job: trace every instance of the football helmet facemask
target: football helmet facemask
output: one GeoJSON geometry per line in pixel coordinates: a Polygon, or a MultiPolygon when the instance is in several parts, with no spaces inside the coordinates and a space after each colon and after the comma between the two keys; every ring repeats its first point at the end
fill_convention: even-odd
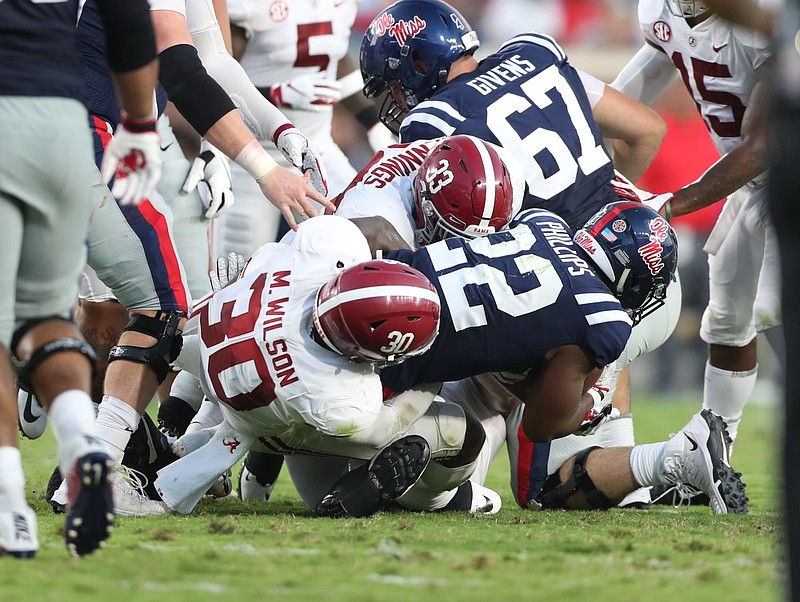
{"type": "Polygon", "coordinates": [[[375,260],[361,263],[346,269],[320,288],[316,296],[312,314],[314,327],[322,342],[331,350],[354,360],[376,364],[380,367],[401,362],[407,358],[424,353],[433,343],[438,333],[440,317],[440,303],[437,291],[421,272],[403,263],[387,260],[375,260]]]}
{"type": "Polygon", "coordinates": [[[513,216],[513,192],[511,178],[507,167],[492,145],[475,137],[464,135],[458,135],[444,139],[436,145],[422,163],[413,181],[416,220],[417,224],[416,236],[418,245],[426,245],[453,236],[472,238],[493,233],[505,229],[513,216]]]}
{"type": "Polygon", "coordinates": [[[677,265],[677,239],[674,231],[665,218],[652,209],[638,202],[618,201],[605,206],[574,234],[574,240],[597,268],[614,295],[628,312],[634,324],[663,305],[668,285],[675,280],[675,272],[677,265]]]}
{"type": "Polygon", "coordinates": [[[694,18],[702,15],[711,9],[705,3],[693,0],[665,0],[665,4],[672,14],[679,17],[688,18],[694,18]]]}
{"type": "Polygon", "coordinates": [[[364,35],[360,49],[360,67],[364,84],[363,92],[367,98],[375,98],[381,94],[386,93],[380,112],[381,121],[396,134],[405,113],[427,99],[442,85],[446,83],[449,70],[454,61],[463,55],[472,53],[480,46],[477,34],[457,10],[441,0],[399,0],[379,13],[373,20],[364,35]]]}

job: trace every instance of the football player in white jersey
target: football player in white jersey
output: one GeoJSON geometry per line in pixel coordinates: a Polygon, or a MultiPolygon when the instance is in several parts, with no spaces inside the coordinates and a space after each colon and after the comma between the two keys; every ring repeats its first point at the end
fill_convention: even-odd
{"type": "Polygon", "coordinates": [[[386,457],[396,468],[395,450],[415,459],[400,470],[389,491],[380,491],[386,501],[398,497],[412,484],[427,465],[429,456],[447,464],[447,479],[457,479],[446,487],[438,473],[436,485],[446,490],[465,481],[483,441],[481,426],[454,404],[434,400],[435,386],[413,387],[384,404],[382,385],[375,366],[399,362],[428,350],[439,330],[439,295],[427,279],[416,270],[400,262],[372,261],[368,242],[353,223],[338,216],[326,216],[302,223],[290,244],[270,243],[252,257],[239,279],[196,307],[199,324],[200,377],[207,394],[219,400],[224,421],[217,427],[182,437],[177,444],[189,454],[159,472],[155,485],[165,502],[174,510],[188,513],[221,472],[235,463],[253,445],[267,451],[334,455],[371,460],[369,468],[381,482],[386,457]],[[347,331],[350,346],[341,348],[342,333],[347,331]],[[325,333],[339,333],[334,342],[325,333]]]}
{"type": "MultiPolygon", "coordinates": [[[[313,141],[327,170],[329,195],[338,194],[357,173],[349,160],[333,140],[331,134],[334,105],[353,91],[337,79],[337,73],[352,61],[345,61],[359,0],[228,0],[234,54],[258,89],[313,141]]],[[[248,257],[262,245],[277,240],[280,216],[273,208],[258,202],[258,191],[242,169],[234,164],[231,168],[232,186],[236,202],[215,225],[215,256],[221,256],[228,252],[236,252],[248,257]]],[[[284,161],[278,152],[270,151],[273,158],[280,163],[284,161]]],[[[373,106],[374,121],[384,132],[389,133],[379,122],[373,106]]],[[[354,71],[355,76],[360,84],[360,76],[354,71]]]]}
{"type": "Polygon", "coordinates": [[[772,52],[767,39],[752,30],[733,25],[714,14],[702,1],[640,0],[638,14],[645,43],[611,85],[644,102],[652,102],[673,78],[679,75],[696,104],[722,157],[697,180],[677,191],[661,213],[678,216],[729,197],[706,244],[710,273],[710,298],[702,320],[700,337],[710,345],[706,367],[703,406],[722,416],[727,423],[731,437],[735,439],[744,406],[753,391],[757,375],[756,334],[763,331],[780,357],[782,353],[779,300],[778,257],[774,231],[766,216],[767,136],[765,97],[760,75],[772,52]]]}

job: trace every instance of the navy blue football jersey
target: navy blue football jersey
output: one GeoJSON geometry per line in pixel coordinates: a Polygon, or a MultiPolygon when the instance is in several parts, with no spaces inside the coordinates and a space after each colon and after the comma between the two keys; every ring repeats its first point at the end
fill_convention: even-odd
{"type": "Polygon", "coordinates": [[[423,354],[381,371],[383,385],[394,391],[403,391],[416,384],[450,381],[488,372],[498,371],[519,373],[540,368],[548,351],[563,345],[578,345],[588,352],[599,369],[620,357],[631,332],[631,321],[619,303],[579,253],[570,229],[563,219],[549,211],[533,209],[522,212],[510,230],[471,240],[450,238],[415,251],[393,251],[388,257],[411,265],[427,276],[437,289],[441,303],[440,331],[431,348],[423,354]]]}
{"type": "Polygon", "coordinates": [[[428,100],[418,105],[405,117],[400,130],[400,140],[404,142],[461,134],[469,134],[505,147],[518,159],[526,178],[526,193],[522,208],[541,207],[557,213],[573,228],[581,227],[594,213],[607,203],[618,200],[609,183],[614,175],[612,163],[604,148],[601,134],[592,114],[590,104],[579,75],[568,62],[565,53],[551,37],[540,34],[520,34],[506,42],[499,50],[482,61],[476,70],[456,77],[441,88],[428,100]]]}
{"type": "Polygon", "coordinates": [[[78,13],[78,0],[68,0],[44,2],[34,2],[30,0],[1,0],[0,5],[0,95],[49,96],[73,98],[84,102],[84,87],[78,50],[78,37],[75,29],[78,13]]]}
{"type": "MultiPolygon", "coordinates": [[[[92,117],[96,116],[108,123],[115,129],[121,118],[120,107],[106,54],[105,32],[101,16],[97,7],[96,0],[87,0],[83,6],[78,23],[81,56],[87,96],[87,105],[90,115],[91,129],[95,129],[92,117]]],[[[103,155],[105,143],[95,130],[94,140],[96,163],[99,165],[103,155]]],[[[159,114],[164,111],[167,101],[166,92],[158,85],[156,97],[159,114]]]]}

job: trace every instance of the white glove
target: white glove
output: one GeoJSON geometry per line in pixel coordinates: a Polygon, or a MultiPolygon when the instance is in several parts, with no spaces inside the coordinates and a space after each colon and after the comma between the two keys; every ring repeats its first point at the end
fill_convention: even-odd
{"type": "Polygon", "coordinates": [[[327,195],[327,174],[317,151],[309,140],[294,125],[281,130],[275,142],[276,146],[293,166],[305,173],[310,172],[310,184],[322,195],[327,195]]]}
{"type": "Polygon", "coordinates": [[[217,292],[226,286],[231,282],[235,281],[244,268],[246,263],[242,255],[233,252],[229,252],[227,257],[218,257],[216,264],[216,269],[209,272],[209,278],[213,293],[217,292]]]}
{"type": "Polygon", "coordinates": [[[270,100],[276,107],[308,111],[323,111],[326,107],[334,105],[342,98],[342,87],[339,81],[327,79],[325,73],[319,72],[313,74],[303,75],[288,81],[272,85],[270,89],[270,100]]]}
{"type": "Polygon", "coordinates": [[[231,175],[228,158],[207,141],[202,140],[199,154],[194,160],[182,186],[182,192],[188,193],[195,189],[200,182],[204,182],[207,188],[206,194],[201,194],[207,219],[212,219],[233,205],[235,200],[231,188],[231,175]]]}
{"type": "Polygon", "coordinates": [[[382,122],[378,122],[367,131],[367,139],[373,152],[377,152],[393,144],[398,144],[398,139],[382,122]]]}
{"type": "Polygon", "coordinates": [[[121,205],[137,204],[152,195],[160,179],[161,173],[161,150],[159,144],[160,139],[155,127],[155,119],[145,120],[134,120],[123,114],[122,120],[115,131],[111,141],[105,150],[100,172],[103,182],[108,183],[114,176],[114,181],[111,192],[121,205]]]}

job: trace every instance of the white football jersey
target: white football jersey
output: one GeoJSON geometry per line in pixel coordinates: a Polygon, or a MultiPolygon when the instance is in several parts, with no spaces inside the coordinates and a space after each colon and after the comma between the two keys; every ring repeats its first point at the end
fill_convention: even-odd
{"type": "Polygon", "coordinates": [[[646,40],[664,51],[678,69],[683,81],[696,103],[720,154],[725,154],[740,143],[742,119],[756,81],[756,71],[769,57],[771,53],[768,40],[750,29],[736,26],[714,15],[690,29],[684,18],[673,15],[662,0],[640,0],[638,10],[640,26],[646,40]]]}
{"type": "Polygon", "coordinates": [[[440,139],[417,141],[412,143],[392,145],[376,153],[370,162],[361,170],[353,181],[332,201],[337,207],[336,214],[347,218],[381,216],[391,223],[410,247],[416,248],[415,234],[416,225],[412,215],[414,203],[413,194],[413,178],[424,160],[440,139]]]}
{"type": "MultiPolygon", "coordinates": [[[[328,79],[336,80],[338,62],[348,52],[351,30],[358,7],[358,0],[227,0],[231,23],[252,33],[241,63],[250,78],[257,87],[268,87],[276,83],[285,82],[302,75],[325,72],[328,79]]],[[[302,131],[312,136],[318,131],[330,131],[332,106],[322,111],[300,111],[282,109],[288,118],[302,131]]]]}
{"type": "Polygon", "coordinates": [[[368,244],[358,228],[348,220],[335,216],[321,216],[301,223],[291,244],[271,243],[253,256],[238,281],[216,293],[199,313],[201,376],[205,390],[221,401],[220,406],[229,422],[243,432],[266,436],[277,435],[305,425],[334,436],[352,434],[372,424],[382,405],[382,388],[380,379],[370,364],[359,364],[322,347],[310,336],[312,308],[317,290],[343,269],[371,258],[368,244]]]}

